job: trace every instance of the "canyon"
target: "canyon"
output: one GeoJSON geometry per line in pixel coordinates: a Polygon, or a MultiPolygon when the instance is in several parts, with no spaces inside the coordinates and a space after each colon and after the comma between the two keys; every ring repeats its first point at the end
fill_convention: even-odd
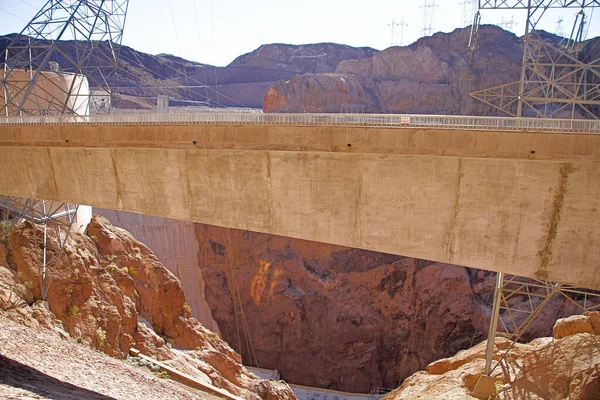
{"type": "MultiPolygon", "coordinates": [[[[394,388],[406,378],[438,359],[448,357],[485,339],[489,319],[495,274],[469,268],[282,237],[116,211],[94,209],[99,213],[132,232],[157,252],[158,256],[173,273],[181,278],[193,314],[201,318],[208,315],[207,326],[217,326],[222,337],[241,355],[245,364],[279,371],[283,379],[291,383],[367,394],[374,387],[394,388]],[[196,242],[175,255],[163,242],[196,242]]],[[[550,335],[555,319],[579,312],[573,303],[563,298],[554,297],[524,336],[523,341],[550,335]]],[[[526,298],[521,298],[513,305],[517,308],[526,304],[526,298]]]]}
{"type": "MultiPolygon", "coordinates": [[[[132,346],[203,381],[248,399],[295,398],[285,383],[257,379],[242,364],[277,370],[290,383],[367,394],[373,387],[398,388],[389,398],[433,398],[456,388],[458,396],[465,396],[481,368],[484,336],[490,319],[494,274],[464,267],[282,237],[109,210],[95,210],[104,217],[95,217],[86,235],[74,234],[55,269],[47,309],[43,306],[38,272],[41,228],[24,222],[3,233],[0,242],[0,315],[32,328],[66,336],[114,357],[124,358],[132,346]],[[447,358],[474,345],[478,346],[453,358],[447,358]]],[[[307,45],[268,44],[238,58],[225,68],[199,64],[168,55],[150,56],[122,46],[123,69],[108,76],[109,84],[121,88],[115,104],[124,108],[151,108],[135,94],[165,94],[221,106],[248,106],[270,112],[338,112],[353,108],[372,113],[400,113],[498,115],[494,111],[467,96],[469,91],[515,80],[520,70],[522,46],[520,38],[495,26],[483,26],[474,59],[467,48],[468,28],[421,39],[411,45],[382,51],[326,43],[307,45]],[[201,90],[177,89],[187,78],[207,86],[201,90]],[[136,86],[174,86],[165,92],[136,86]]],[[[576,357],[578,347],[585,350],[582,363],[599,363],[594,344],[598,329],[566,335],[554,332],[556,343],[537,337],[550,336],[556,319],[578,313],[573,303],[557,296],[547,305],[523,338],[535,342],[516,345],[516,357],[525,357],[527,368],[512,363],[509,368],[536,371],[535,354],[544,354],[543,367],[551,370],[551,356],[559,352],[576,357]]],[[[580,387],[596,390],[598,370],[578,366],[568,380],[578,380],[580,387]]],[[[598,37],[586,43],[580,57],[589,58],[600,51],[598,37]]],[[[76,44],[64,42],[65,53],[76,51],[76,44]]],[[[587,317],[585,324],[597,326],[597,316],[587,317]]],[[[546,381],[551,374],[537,374],[535,380],[546,381]]],[[[0,38],[0,52],[11,37],[0,38]]],[[[520,297],[513,306],[524,307],[525,299],[520,297]]],[[[507,349],[507,341],[499,340],[497,348],[507,349]]],[[[497,375],[504,385],[511,379],[497,375]]]]}
{"type": "MultiPolygon", "coordinates": [[[[49,232],[48,258],[53,260],[49,266],[49,284],[46,298],[42,299],[41,271],[43,227],[25,221],[12,226],[3,223],[0,244],[0,316],[37,330],[71,339],[117,358],[125,358],[133,348],[187,374],[202,383],[224,389],[230,393],[249,399],[292,399],[296,397],[285,383],[260,379],[241,366],[241,357],[226,343],[190,316],[191,308],[187,303],[180,281],[162,265],[149,248],[136,240],[126,231],[112,226],[105,218],[95,216],[88,227],[87,234],[70,233],[62,255],[58,257],[60,250],[55,232],[49,232]]],[[[2,348],[3,355],[13,345],[3,341],[2,348]]],[[[45,355],[52,358],[51,351],[45,355]]]]}

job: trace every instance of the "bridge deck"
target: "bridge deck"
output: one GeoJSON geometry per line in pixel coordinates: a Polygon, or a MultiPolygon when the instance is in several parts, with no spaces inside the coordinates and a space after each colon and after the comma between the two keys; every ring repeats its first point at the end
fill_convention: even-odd
{"type": "MultiPolygon", "coordinates": [[[[85,204],[355,247],[598,288],[600,284],[600,135],[578,133],[565,127],[558,133],[525,132],[443,127],[327,125],[308,124],[304,126],[231,123],[152,123],[105,124],[88,121],[63,125],[39,121],[28,125],[0,123],[0,193],[85,204]]],[[[593,133],[597,126],[590,124],[586,133],[593,133]]]]}

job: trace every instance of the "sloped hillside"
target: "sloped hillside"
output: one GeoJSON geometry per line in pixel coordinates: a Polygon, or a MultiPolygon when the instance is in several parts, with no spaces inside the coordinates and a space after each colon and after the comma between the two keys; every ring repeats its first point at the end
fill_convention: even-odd
{"type": "MultiPolygon", "coordinates": [[[[116,358],[124,358],[132,347],[202,381],[248,399],[291,399],[296,398],[286,384],[258,379],[241,365],[241,357],[214,333],[207,330],[194,318],[190,318],[190,308],[186,302],[180,281],[162,265],[150,250],[124,230],[115,228],[103,217],[95,217],[88,228],[88,235],[74,234],[70,236],[60,261],[50,266],[51,284],[47,297],[49,313],[38,305],[41,299],[40,272],[43,228],[28,222],[22,222],[3,234],[0,248],[0,309],[34,328],[41,325],[53,330],[57,324],[71,337],[116,358]]],[[[51,235],[49,253],[56,255],[58,251],[55,237],[51,235]]]]}
{"type": "Polygon", "coordinates": [[[162,379],[148,368],[140,367],[112,358],[70,338],[62,329],[60,323],[40,305],[34,305],[30,309],[18,308],[11,311],[0,311],[0,399],[17,399],[106,400],[110,399],[129,400],[136,400],[142,397],[155,399],[174,400],[199,399],[216,400],[222,398],[181,385],[169,379],[162,379]]]}

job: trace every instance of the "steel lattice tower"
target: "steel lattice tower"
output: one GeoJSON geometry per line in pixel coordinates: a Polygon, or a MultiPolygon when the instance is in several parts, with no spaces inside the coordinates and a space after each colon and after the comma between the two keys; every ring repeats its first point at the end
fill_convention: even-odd
{"type": "Polygon", "coordinates": [[[424,4],[420,7],[423,9],[422,32],[423,37],[432,35],[434,31],[435,21],[435,11],[436,7],[435,0],[424,0],[424,4]]]}
{"type": "Polygon", "coordinates": [[[572,119],[578,116],[600,119],[600,55],[590,55],[584,60],[580,59],[584,28],[587,21],[586,10],[600,6],[600,0],[479,0],[479,9],[525,10],[527,14],[524,42],[523,58],[520,76],[518,81],[470,93],[471,96],[512,116],[530,116],[547,117],[564,116],[567,112],[572,119]],[[568,41],[557,42],[545,37],[535,29],[547,9],[565,8],[580,9],[568,41]]]}
{"type": "MultiPolygon", "coordinates": [[[[97,87],[108,89],[104,76],[117,68],[117,55],[122,36],[129,0],[49,0],[20,33],[14,38],[5,51],[0,78],[0,116],[53,115],[66,115],[87,114],[90,99],[89,80],[97,87]],[[63,46],[58,46],[58,40],[63,41],[63,46]],[[99,76],[100,80],[92,77],[99,76]]],[[[60,259],[70,231],[77,218],[79,206],[67,203],[0,195],[0,213],[12,223],[26,220],[43,226],[43,257],[40,269],[42,299],[45,299],[52,279],[48,271],[49,264],[60,259]],[[48,240],[56,240],[60,252],[52,256],[48,252],[48,240]]]]}
{"type": "Polygon", "coordinates": [[[48,0],[27,25],[11,42],[3,56],[2,73],[0,77],[0,116],[81,114],[80,109],[86,109],[89,98],[88,83],[95,87],[106,88],[107,84],[103,78],[105,72],[116,69],[117,65],[117,54],[122,38],[128,5],[128,0],[48,0]],[[69,40],[69,51],[65,51],[66,46],[59,48],[57,41],[69,40]]]}

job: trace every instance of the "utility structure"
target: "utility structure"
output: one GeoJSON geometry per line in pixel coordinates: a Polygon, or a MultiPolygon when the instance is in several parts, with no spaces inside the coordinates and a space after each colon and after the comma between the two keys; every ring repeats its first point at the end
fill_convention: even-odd
{"type": "Polygon", "coordinates": [[[291,59],[316,59],[315,68],[315,74],[319,74],[323,73],[328,72],[328,68],[327,63],[328,53],[319,53],[321,54],[308,55],[292,56],[291,59]]]}
{"type": "Polygon", "coordinates": [[[405,23],[404,16],[400,22],[396,22],[395,19],[392,19],[392,22],[387,25],[391,27],[391,29],[390,46],[394,46],[399,44],[401,46],[403,45],[404,27],[406,27],[409,25],[405,23]],[[399,41],[396,41],[396,34],[395,36],[396,30],[395,31],[396,26],[400,28],[400,36],[399,41]]]}
{"type": "Polygon", "coordinates": [[[503,15],[501,21],[499,24],[499,26],[506,30],[511,31],[512,31],[515,24],[514,19],[514,15],[513,15],[509,18],[511,19],[505,19],[503,15]]]}
{"type": "Polygon", "coordinates": [[[555,31],[554,33],[559,36],[562,37],[564,36],[563,19],[562,15],[561,17],[558,18],[556,26],[555,31]]]}
{"type": "Polygon", "coordinates": [[[469,26],[472,21],[476,11],[477,5],[477,0],[463,0],[459,3],[462,7],[461,27],[465,27],[469,26]]]}
{"type": "Polygon", "coordinates": [[[114,71],[117,66],[117,54],[122,38],[128,5],[128,0],[48,0],[21,32],[12,39],[3,56],[2,73],[0,77],[0,115],[7,116],[48,115],[78,115],[87,114],[89,107],[89,85],[108,90],[105,73],[114,71]],[[59,47],[57,41],[70,40],[69,46],[59,47]]]}
{"type": "Polygon", "coordinates": [[[434,30],[435,22],[435,11],[436,7],[435,0],[424,0],[424,4],[420,7],[423,9],[422,32],[422,36],[431,36],[434,30]]]}
{"type": "Polygon", "coordinates": [[[45,299],[51,283],[51,275],[48,268],[51,263],[59,260],[64,250],[68,236],[72,229],[76,227],[77,217],[79,206],[67,203],[8,196],[0,196],[0,210],[4,211],[4,218],[12,224],[25,220],[43,226],[43,231],[42,264],[40,270],[40,283],[42,299],[45,299]],[[58,253],[51,254],[48,250],[48,245],[50,240],[55,241],[58,248],[58,253]]]}
{"type": "MultiPolygon", "coordinates": [[[[115,71],[129,0],[48,0],[27,25],[11,42],[5,51],[0,78],[0,116],[88,115],[91,102],[109,99],[111,94],[105,78],[107,72],[115,71]],[[70,40],[69,46],[59,47],[58,40],[70,40]],[[90,81],[94,84],[95,92],[90,91],[90,81]]],[[[43,247],[42,264],[40,268],[42,298],[45,299],[51,280],[48,269],[50,263],[59,259],[63,251],[67,238],[76,220],[80,206],[73,204],[18,197],[0,196],[0,209],[8,220],[13,223],[26,220],[43,226],[43,247]],[[48,252],[49,240],[57,241],[59,252],[51,256],[48,252]]],[[[98,110],[106,108],[96,105],[98,110]]]]}
{"type": "Polygon", "coordinates": [[[546,118],[555,117],[565,117],[574,118],[579,117],[600,119],[600,54],[582,54],[585,25],[589,23],[587,16],[589,11],[600,6],[600,0],[479,0],[479,10],[489,9],[504,10],[524,10],[527,14],[523,44],[523,57],[519,80],[498,86],[469,93],[471,96],[503,112],[515,117],[534,116],[546,118]],[[568,41],[560,41],[546,35],[535,29],[547,10],[560,8],[579,10],[568,41]]]}
{"type": "Polygon", "coordinates": [[[394,46],[395,44],[395,27],[400,26],[400,24],[396,22],[394,18],[393,18],[390,24],[387,25],[390,27],[391,27],[390,46],[394,46]]]}

